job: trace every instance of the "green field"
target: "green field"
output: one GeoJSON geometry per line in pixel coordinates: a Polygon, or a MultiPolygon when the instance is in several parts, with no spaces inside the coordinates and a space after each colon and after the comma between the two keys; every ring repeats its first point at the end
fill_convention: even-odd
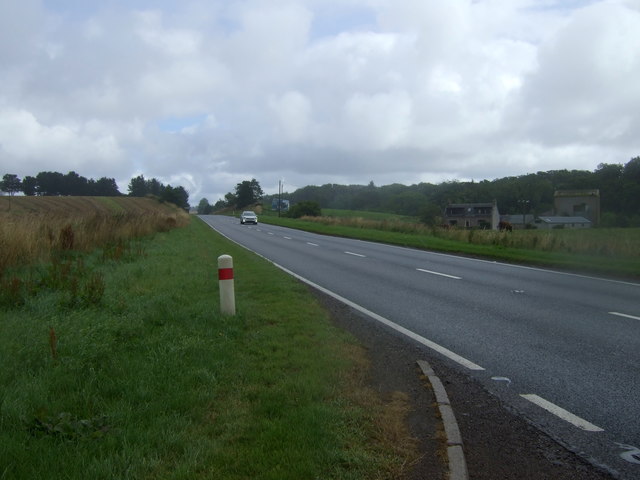
{"type": "Polygon", "coordinates": [[[361,348],[343,332],[333,327],[327,314],[302,285],[267,262],[224,240],[196,218],[188,226],[150,235],[127,244],[119,251],[108,245],[87,253],[59,252],[52,263],[14,268],[5,280],[20,279],[26,288],[16,302],[6,301],[0,308],[0,479],[36,478],[59,479],[199,479],[338,479],[395,478],[418,456],[406,430],[388,432],[383,424],[384,402],[362,382],[367,361],[361,348]],[[237,316],[230,317],[219,315],[216,258],[223,253],[234,256],[237,316]]]}
{"type": "Polygon", "coordinates": [[[417,218],[390,213],[365,211],[330,209],[322,209],[322,215],[328,217],[345,218],[361,218],[367,220],[376,220],[381,221],[385,220],[390,221],[403,221],[413,223],[419,222],[417,218]]]}
{"type": "Polygon", "coordinates": [[[565,229],[555,230],[518,230],[511,232],[502,232],[487,230],[444,229],[428,227],[404,217],[392,216],[376,217],[377,213],[368,218],[362,212],[342,211],[342,215],[332,211],[332,216],[326,216],[323,209],[323,217],[305,217],[298,219],[265,215],[260,216],[260,221],[318,233],[399,245],[428,250],[459,254],[531,265],[560,268],[580,272],[611,275],[632,278],[640,278],[640,228],[601,229],[597,228],[578,230],[565,229]]]}

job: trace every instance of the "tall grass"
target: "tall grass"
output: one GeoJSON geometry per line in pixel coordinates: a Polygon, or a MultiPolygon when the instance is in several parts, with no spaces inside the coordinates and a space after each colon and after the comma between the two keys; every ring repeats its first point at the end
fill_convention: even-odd
{"type": "Polygon", "coordinates": [[[53,253],[63,250],[90,251],[95,248],[128,240],[186,225],[189,220],[188,214],[178,209],[149,211],[143,214],[135,211],[109,210],[99,210],[89,207],[71,214],[44,208],[40,208],[30,212],[11,210],[0,211],[0,277],[7,268],[28,264],[51,261],[53,253]]]}
{"type": "Polygon", "coordinates": [[[395,219],[375,220],[358,217],[303,217],[302,220],[330,226],[339,226],[360,229],[369,229],[392,232],[421,235],[476,245],[487,245],[547,252],[553,252],[626,257],[640,257],[640,229],[600,229],[578,230],[563,229],[559,230],[522,230],[513,232],[490,230],[446,229],[395,219]]]}
{"type": "Polygon", "coordinates": [[[396,479],[419,456],[403,422],[407,403],[397,396],[389,404],[357,379],[367,376],[363,350],[342,332],[331,326],[326,311],[309,295],[307,288],[267,262],[220,237],[199,220],[186,226],[140,240],[146,254],[124,262],[104,261],[101,250],[76,257],[74,263],[52,277],[68,279],[67,269],[89,268],[103,276],[105,289],[101,305],[69,305],[59,291],[47,290],[26,299],[24,305],[0,308],[0,475],[3,480],[33,478],[66,479],[253,479],[396,479]],[[223,252],[234,256],[237,314],[234,318],[219,314],[216,259],[223,252]],[[397,418],[405,429],[387,431],[394,422],[377,420],[399,408],[397,418]]]}

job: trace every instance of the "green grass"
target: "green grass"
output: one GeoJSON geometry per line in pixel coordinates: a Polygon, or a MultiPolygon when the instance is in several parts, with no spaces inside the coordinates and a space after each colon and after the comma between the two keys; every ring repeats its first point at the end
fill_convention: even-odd
{"type": "Polygon", "coordinates": [[[322,209],[322,215],[329,217],[336,217],[340,218],[344,217],[355,218],[361,218],[367,220],[377,220],[381,221],[385,220],[390,221],[394,220],[415,223],[419,220],[415,217],[400,215],[392,213],[365,211],[346,210],[336,209],[322,209]]]}
{"type": "Polygon", "coordinates": [[[330,218],[319,221],[261,216],[260,221],[322,234],[340,236],[434,251],[475,256],[494,260],[567,269],[582,272],[604,274],[635,278],[640,277],[640,229],[607,229],[532,231],[497,232],[470,230],[446,231],[392,220],[379,222],[379,228],[370,227],[377,222],[332,222],[330,218]]]}
{"type": "Polygon", "coordinates": [[[408,455],[380,442],[376,416],[384,407],[374,400],[364,405],[349,393],[359,389],[352,381],[357,347],[344,333],[331,326],[326,312],[310,296],[306,288],[267,262],[221,238],[200,221],[194,220],[186,227],[142,239],[132,255],[117,261],[99,251],[82,257],[83,274],[99,275],[104,281],[104,293],[97,303],[72,304],[65,300],[67,292],[41,285],[28,295],[23,305],[0,309],[0,479],[130,479],[209,479],[394,478],[408,455]],[[223,253],[234,256],[237,315],[233,317],[219,315],[216,258],[223,253]]]}
{"type": "MultiPolygon", "coordinates": [[[[381,221],[400,221],[410,223],[417,223],[418,219],[414,217],[384,212],[363,211],[336,209],[322,209],[322,213],[323,217],[340,218],[348,218],[381,221]]],[[[277,217],[278,213],[276,210],[264,209],[260,215],[260,217],[266,216],[269,217],[277,217]]],[[[280,215],[284,217],[284,212],[280,215]]]]}

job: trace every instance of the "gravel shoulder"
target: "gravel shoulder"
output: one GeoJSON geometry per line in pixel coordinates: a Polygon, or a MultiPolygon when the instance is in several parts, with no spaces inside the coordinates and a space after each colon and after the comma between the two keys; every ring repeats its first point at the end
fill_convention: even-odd
{"type": "Polygon", "coordinates": [[[311,292],[328,311],[335,325],[351,333],[367,351],[371,367],[368,376],[369,386],[384,395],[404,391],[412,407],[407,419],[411,433],[418,441],[420,451],[424,453],[408,475],[405,480],[432,479],[444,479],[448,477],[445,437],[430,384],[417,365],[416,360],[428,361],[445,386],[462,435],[466,460],[470,479],[479,480],[513,479],[522,480],[552,479],[557,480],[609,480],[614,478],[568,450],[506,406],[495,396],[484,389],[480,383],[450,365],[437,354],[350,308],[329,296],[310,288],[311,292]]]}

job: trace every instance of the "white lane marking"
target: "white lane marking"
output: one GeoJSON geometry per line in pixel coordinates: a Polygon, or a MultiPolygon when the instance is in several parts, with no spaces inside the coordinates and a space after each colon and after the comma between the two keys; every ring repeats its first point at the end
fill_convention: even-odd
{"type": "Polygon", "coordinates": [[[319,245],[314,243],[308,242],[306,242],[307,244],[313,246],[318,247],[319,245]]]}
{"type": "Polygon", "coordinates": [[[285,236],[282,238],[286,239],[291,240],[291,237],[285,236]]]}
{"type": "Polygon", "coordinates": [[[270,232],[268,232],[268,235],[274,235],[274,233],[270,232]]]}
{"type": "Polygon", "coordinates": [[[442,273],[428,270],[419,268],[415,269],[422,272],[440,276],[442,276],[454,279],[461,280],[462,278],[460,277],[442,273]]]}
{"type": "MultiPolygon", "coordinates": [[[[536,267],[506,263],[497,261],[466,257],[444,253],[396,245],[380,243],[356,239],[349,239],[357,242],[367,244],[374,246],[382,246],[393,249],[406,250],[412,252],[418,252],[422,254],[454,258],[454,259],[468,261],[486,263],[507,267],[530,270],[559,275],[569,276],[611,283],[626,285],[636,287],[640,287],[640,282],[632,282],[601,277],[592,276],[536,267]]],[[[212,229],[216,230],[214,226],[209,224],[212,229]]],[[[312,235],[312,232],[305,232],[312,235]]]]}
{"type": "MultiPolygon", "coordinates": [[[[293,272],[233,239],[216,229],[213,225],[209,224],[212,229],[225,238],[260,257],[268,261],[278,268],[297,279],[349,306],[374,319],[426,346],[455,362],[469,369],[480,371],[486,369],[449,350],[385,318],[309,280],[293,272]]],[[[318,246],[316,244],[311,245],[318,246]]]]}
{"type": "Polygon", "coordinates": [[[465,367],[471,370],[484,370],[484,368],[440,345],[417,334],[343,297],[297,274],[274,262],[271,262],[277,267],[295,278],[330,296],[352,308],[384,324],[410,338],[426,346],[465,367]]]}
{"type": "Polygon", "coordinates": [[[640,287],[640,283],[617,280],[609,278],[599,277],[560,271],[536,267],[506,263],[497,261],[466,257],[451,254],[436,252],[414,248],[389,244],[377,243],[364,240],[352,239],[351,240],[376,246],[383,246],[394,249],[405,250],[412,252],[419,252],[426,255],[430,255],[454,258],[454,259],[468,261],[486,263],[519,269],[523,269],[541,272],[574,277],[611,283],[627,285],[635,287],[640,287]]]}
{"type": "Polygon", "coordinates": [[[640,449],[634,446],[619,443],[615,442],[618,446],[626,451],[620,454],[621,458],[628,462],[640,465],[640,449]]]}
{"type": "Polygon", "coordinates": [[[354,253],[352,252],[346,251],[343,253],[354,256],[361,257],[365,258],[367,256],[360,254],[354,253]]]}
{"type": "Polygon", "coordinates": [[[560,407],[534,394],[521,394],[521,397],[526,399],[551,413],[564,420],[583,430],[593,432],[600,432],[605,430],[583,419],[560,407]]]}
{"type": "Polygon", "coordinates": [[[495,376],[491,377],[491,380],[497,381],[506,382],[507,386],[510,386],[512,382],[509,378],[501,376],[495,376]]]}
{"type": "Polygon", "coordinates": [[[626,314],[617,312],[608,312],[609,314],[627,318],[638,320],[640,320],[640,317],[626,314]]]}

